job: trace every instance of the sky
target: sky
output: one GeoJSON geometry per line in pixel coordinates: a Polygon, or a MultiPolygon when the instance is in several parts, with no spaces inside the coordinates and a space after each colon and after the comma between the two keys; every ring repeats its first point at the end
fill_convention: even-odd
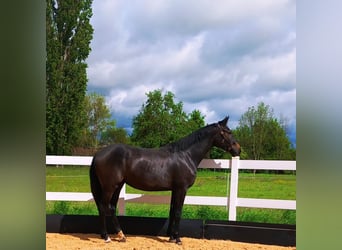
{"type": "Polygon", "coordinates": [[[175,96],[175,102],[182,102],[184,110],[187,114],[196,109],[204,115],[206,124],[214,123],[229,115],[229,127],[235,129],[242,115],[250,107],[262,102],[271,107],[275,116],[286,120],[290,139],[295,145],[296,131],[296,1],[274,0],[243,1],[239,0],[157,0],[133,0],[129,1],[119,0],[102,0],[93,2],[93,15],[91,21],[94,31],[90,54],[87,60],[88,91],[100,93],[105,96],[106,102],[118,127],[125,127],[129,132],[132,125],[132,118],[138,114],[142,105],[147,100],[146,93],[158,89],[172,92],[175,96]]]}

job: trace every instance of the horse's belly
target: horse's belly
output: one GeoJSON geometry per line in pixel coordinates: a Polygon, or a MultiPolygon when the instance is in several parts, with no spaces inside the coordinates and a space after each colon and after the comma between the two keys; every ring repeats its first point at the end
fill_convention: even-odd
{"type": "Polygon", "coordinates": [[[172,186],[172,181],[170,177],[167,174],[163,175],[157,175],[153,173],[149,172],[145,172],[145,173],[136,174],[132,174],[132,175],[126,178],[126,183],[134,188],[146,191],[160,191],[171,190],[172,186]]]}
{"type": "Polygon", "coordinates": [[[136,179],[128,179],[130,180],[126,180],[126,183],[134,188],[141,190],[148,191],[162,191],[171,190],[171,185],[170,185],[167,183],[161,183],[158,181],[144,181],[136,179]]]}

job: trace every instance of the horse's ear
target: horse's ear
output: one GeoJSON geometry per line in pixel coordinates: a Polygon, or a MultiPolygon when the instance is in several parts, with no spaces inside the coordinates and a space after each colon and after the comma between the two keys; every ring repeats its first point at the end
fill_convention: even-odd
{"type": "Polygon", "coordinates": [[[219,122],[219,125],[224,126],[226,126],[229,119],[229,116],[226,116],[223,120],[219,122]]]}

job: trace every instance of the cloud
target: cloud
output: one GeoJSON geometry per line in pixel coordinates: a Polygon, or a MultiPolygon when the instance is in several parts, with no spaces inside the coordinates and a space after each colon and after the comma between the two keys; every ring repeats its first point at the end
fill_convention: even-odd
{"type": "Polygon", "coordinates": [[[207,30],[219,28],[229,28],[239,23],[243,23],[247,20],[256,20],[264,23],[264,26],[269,25],[274,25],[275,21],[279,19],[278,16],[283,14],[284,10],[293,6],[289,1],[271,1],[267,0],[255,1],[246,1],[242,2],[237,0],[233,1],[219,0],[214,3],[209,0],[203,1],[191,0],[187,1],[175,0],[171,1],[167,0],[161,1],[131,1],[129,10],[125,11],[123,21],[129,32],[131,33],[132,41],[150,40],[154,41],[162,37],[195,35],[199,33],[203,30],[207,30]]]}
{"type": "Polygon", "coordinates": [[[141,85],[135,86],[137,87],[132,88],[127,91],[127,89],[117,90],[112,90],[106,99],[107,104],[113,112],[127,117],[131,117],[137,114],[137,110],[141,108],[142,104],[147,100],[146,92],[147,93],[156,89],[162,89],[165,87],[161,84],[157,84],[141,85]]]}
{"type": "Polygon", "coordinates": [[[187,1],[173,0],[145,1],[94,1],[93,6],[93,16],[91,21],[94,28],[94,37],[91,45],[92,51],[87,61],[88,65],[89,90],[102,89],[114,117],[122,127],[130,127],[132,117],[138,113],[141,106],[146,100],[146,93],[156,89],[171,91],[175,94],[177,101],[182,101],[186,112],[198,109],[205,115],[207,123],[218,121],[229,114],[232,127],[238,125],[238,119],[249,107],[262,101],[274,108],[276,114],[285,115],[295,128],[296,113],[296,1],[270,1],[266,0],[256,1],[199,1],[191,0],[187,1]]]}

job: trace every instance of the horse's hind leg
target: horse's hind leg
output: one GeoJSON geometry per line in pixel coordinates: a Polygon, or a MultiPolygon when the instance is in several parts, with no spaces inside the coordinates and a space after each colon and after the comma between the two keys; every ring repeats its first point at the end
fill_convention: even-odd
{"type": "Polygon", "coordinates": [[[119,184],[112,197],[110,202],[112,219],[114,225],[114,229],[117,235],[118,241],[123,242],[127,241],[126,240],[124,233],[123,233],[116,215],[117,205],[120,193],[121,190],[124,183],[123,182],[119,184]]]}
{"type": "Polygon", "coordinates": [[[106,221],[106,215],[108,214],[109,210],[109,203],[111,195],[111,194],[107,192],[108,193],[104,193],[101,200],[98,205],[98,208],[100,220],[101,238],[102,238],[106,241],[104,242],[110,242],[111,240],[107,232],[106,221]]]}

